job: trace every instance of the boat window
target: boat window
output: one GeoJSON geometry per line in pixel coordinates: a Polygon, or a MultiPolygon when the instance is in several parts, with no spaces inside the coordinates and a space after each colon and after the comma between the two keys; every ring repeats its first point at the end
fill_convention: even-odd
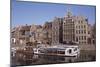
{"type": "Polygon", "coordinates": [[[76,48],[73,50],[76,51],[78,49],[76,48]]]}
{"type": "Polygon", "coordinates": [[[39,49],[38,51],[40,51],[39,49]]]}
{"type": "Polygon", "coordinates": [[[73,50],[69,49],[69,54],[73,52],[71,51],[73,50]]]}
{"type": "Polygon", "coordinates": [[[58,51],[58,54],[65,54],[65,51],[58,51]]]}

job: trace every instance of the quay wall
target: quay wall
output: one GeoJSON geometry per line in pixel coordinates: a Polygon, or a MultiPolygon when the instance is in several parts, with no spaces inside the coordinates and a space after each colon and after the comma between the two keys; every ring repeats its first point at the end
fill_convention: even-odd
{"type": "MultiPolygon", "coordinates": [[[[81,51],[82,50],[96,50],[96,46],[92,44],[91,45],[87,44],[83,44],[81,45],[82,44],[78,45],[81,51]]],[[[22,46],[16,45],[17,46],[11,46],[13,47],[17,47],[22,48],[26,45],[22,46]]],[[[63,44],[58,44],[61,45],[63,44]]]]}
{"type": "Polygon", "coordinates": [[[96,46],[94,45],[79,45],[80,50],[96,50],[96,46]]]}

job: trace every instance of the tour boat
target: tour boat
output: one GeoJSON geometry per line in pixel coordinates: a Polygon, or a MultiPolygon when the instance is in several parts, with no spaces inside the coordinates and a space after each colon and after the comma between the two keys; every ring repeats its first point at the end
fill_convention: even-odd
{"type": "Polygon", "coordinates": [[[71,46],[67,45],[69,46],[65,45],[59,45],[55,46],[52,46],[39,48],[34,48],[33,50],[35,55],[36,54],[49,55],[53,55],[64,56],[68,56],[72,57],[77,56],[80,54],[80,50],[78,46],[71,46]]]}

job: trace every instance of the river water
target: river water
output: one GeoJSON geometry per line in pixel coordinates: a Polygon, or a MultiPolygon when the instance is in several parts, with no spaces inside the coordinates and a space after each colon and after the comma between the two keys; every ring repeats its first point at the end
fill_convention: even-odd
{"type": "Polygon", "coordinates": [[[16,54],[15,57],[11,57],[11,66],[15,67],[16,66],[22,66],[35,65],[49,64],[55,64],[64,63],[68,63],[81,62],[85,62],[96,61],[96,53],[95,52],[97,51],[81,51],[79,56],[75,57],[65,57],[57,56],[53,56],[39,55],[28,54],[26,55],[20,54],[16,54]]]}

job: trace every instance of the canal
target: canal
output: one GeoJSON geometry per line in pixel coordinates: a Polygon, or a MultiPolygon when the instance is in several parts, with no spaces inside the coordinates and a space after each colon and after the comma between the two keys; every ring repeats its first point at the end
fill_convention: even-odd
{"type": "Polygon", "coordinates": [[[35,65],[48,64],[53,64],[66,63],[70,63],[81,62],[85,62],[96,61],[96,51],[92,51],[90,50],[88,51],[81,51],[79,56],[75,57],[68,57],[54,56],[38,55],[30,54],[17,53],[13,58],[11,55],[11,66],[13,67],[18,66],[22,66],[35,65]]]}

